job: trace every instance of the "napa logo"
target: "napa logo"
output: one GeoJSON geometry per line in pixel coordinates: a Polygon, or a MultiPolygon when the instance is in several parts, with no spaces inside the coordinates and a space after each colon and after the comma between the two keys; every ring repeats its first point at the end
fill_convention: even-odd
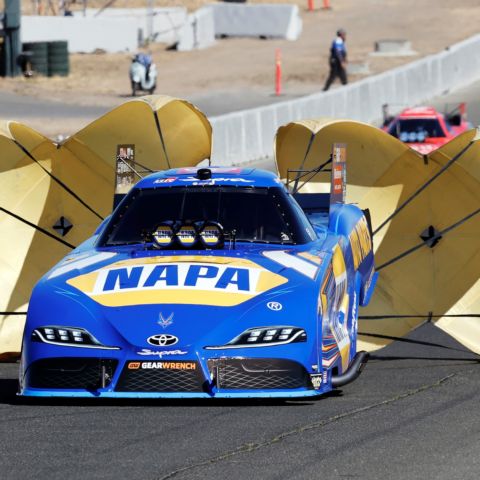
{"type": "Polygon", "coordinates": [[[104,293],[129,290],[162,288],[167,289],[177,289],[200,288],[204,290],[214,290],[218,289],[237,292],[251,292],[251,284],[257,284],[259,271],[254,269],[231,267],[220,267],[213,265],[166,264],[154,265],[146,265],[109,269],[100,272],[95,288],[95,293],[104,293]]]}
{"type": "Polygon", "coordinates": [[[163,303],[226,306],[238,305],[264,292],[287,282],[286,278],[270,271],[251,261],[225,257],[179,256],[165,257],[154,257],[117,262],[87,274],[72,278],[66,282],[86,294],[98,303],[107,306],[120,306],[163,303]]]}

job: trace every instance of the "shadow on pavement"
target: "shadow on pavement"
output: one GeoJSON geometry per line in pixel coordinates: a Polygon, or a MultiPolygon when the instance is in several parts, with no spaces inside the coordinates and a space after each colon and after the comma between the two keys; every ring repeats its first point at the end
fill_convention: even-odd
{"type": "Polygon", "coordinates": [[[10,378],[6,379],[4,378],[0,378],[0,404],[9,404],[16,403],[16,394],[18,390],[18,380],[15,378],[10,378]]]}
{"type": "Polygon", "coordinates": [[[343,395],[341,390],[336,390],[318,397],[283,399],[255,398],[249,399],[185,399],[152,399],[130,398],[125,399],[119,398],[70,398],[66,397],[62,398],[44,397],[21,397],[17,396],[18,388],[18,380],[10,378],[0,378],[0,404],[21,405],[54,406],[66,406],[117,407],[214,407],[248,407],[295,406],[300,407],[305,406],[309,406],[323,399],[331,397],[339,397],[343,395]]]}
{"type": "MultiPolygon", "coordinates": [[[[219,399],[152,399],[130,398],[126,399],[104,398],[59,398],[19,397],[14,394],[9,396],[0,396],[0,403],[5,403],[17,405],[58,406],[76,406],[105,407],[199,407],[255,407],[310,406],[320,399],[310,399],[306,402],[305,399],[219,399]]],[[[0,388],[2,388],[1,381],[0,382],[0,388]]]]}

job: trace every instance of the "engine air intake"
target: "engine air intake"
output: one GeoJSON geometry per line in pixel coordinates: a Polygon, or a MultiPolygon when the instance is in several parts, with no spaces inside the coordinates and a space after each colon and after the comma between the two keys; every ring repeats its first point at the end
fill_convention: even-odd
{"type": "Polygon", "coordinates": [[[107,387],[111,382],[118,362],[115,360],[92,358],[50,358],[37,361],[31,365],[26,374],[26,384],[32,388],[57,389],[77,389],[94,390],[107,387]]]}
{"type": "Polygon", "coordinates": [[[199,363],[192,361],[127,361],[114,391],[123,392],[203,392],[206,388],[206,382],[204,378],[199,363]]]}
{"type": "Polygon", "coordinates": [[[252,390],[265,390],[274,389],[285,390],[303,388],[311,389],[312,387],[309,377],[304,367],[300,364],[294,361],[281,359],[256,359],[252,358],[248,359],[225,358],[223,359],[212,359],[208,361],[209,370],[213,374],[217,388],[231,390],[239,389],[252,390]]]}

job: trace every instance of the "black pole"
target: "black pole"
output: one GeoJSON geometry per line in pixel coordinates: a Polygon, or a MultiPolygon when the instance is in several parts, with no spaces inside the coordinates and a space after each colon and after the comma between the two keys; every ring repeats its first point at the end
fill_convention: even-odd
{"type": "Polygon", "coordinates": [[[21,17],[20,0],[5,0],[5,8],[3,18],[4,37],[3,48],[0,59],[1,66],[0,70],[1,75],[14,77],[20,75],[21,71],[19,63],[19,56],[21,52],[20,29],[21,17]]]}

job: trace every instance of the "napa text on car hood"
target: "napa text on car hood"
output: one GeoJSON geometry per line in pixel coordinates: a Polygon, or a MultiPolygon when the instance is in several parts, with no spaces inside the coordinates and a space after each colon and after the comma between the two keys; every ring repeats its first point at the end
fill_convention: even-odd
{"type": "Polygon", "coordinates": [[[307,252],[298,252],[297,248],[274,249],[262,246],[254,248],[232,250],[188,252],[148,251],[121,253],[92,251],[89,255],[72,256],[51,271],[43,280],[49,284],[63,288],[72,287],[76,293],[80,292],[102,306],[111,307],[158,304],[178,304],[224,306],[236,306],[292,281],[295,283],[315,280],[323,264],[318,257],[307,252]]]}

